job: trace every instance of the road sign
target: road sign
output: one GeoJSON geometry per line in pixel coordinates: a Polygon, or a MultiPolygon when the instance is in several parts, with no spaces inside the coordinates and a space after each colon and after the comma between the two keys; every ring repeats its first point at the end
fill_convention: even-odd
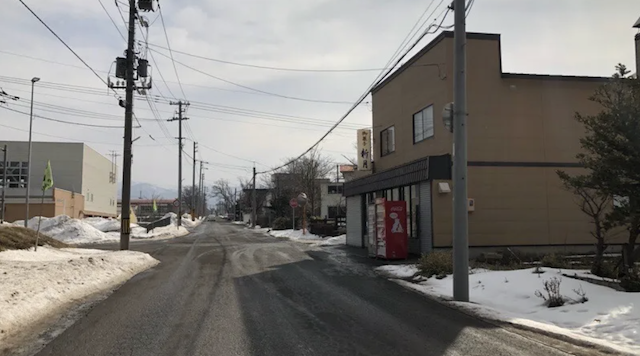
{"type": "Polygon", "coordinates": [[[289,203],[292,208],[294,208],[298,207],[298,202],[296,198],[292,198],[289,203]]]}
{"type": "Polygon", "coordinates": [[[178,199],[175,199],[172,204],[173,204],[174,207],[178,207],[180,204],[178,199]]]}

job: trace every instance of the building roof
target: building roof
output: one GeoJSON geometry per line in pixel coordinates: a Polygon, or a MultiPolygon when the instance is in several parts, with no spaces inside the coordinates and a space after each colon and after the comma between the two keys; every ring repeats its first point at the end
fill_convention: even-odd
{"type": "MultiPolygon", "coordinates": [[[[423,56],[446,38],[454,38],[454,31],[443,31],[426,45],[417,53],[401,66],[392,73],[383,81],[371,90],[372,94],[379,90],[411,66],[423,56]]],[[[579,76],[550,75],[540,74],[510,73],[502,72],[501,52],[500,55],[500,74],[502,78],[523,79],[546,80],[558,80],[581,81],[592,81],[601,82],[609,80],[609,77],[579,76]]],[[[483,33],[467,32],[466,38],[473,40],[482,40],[501,41],[501,34],[483,33]]]]}

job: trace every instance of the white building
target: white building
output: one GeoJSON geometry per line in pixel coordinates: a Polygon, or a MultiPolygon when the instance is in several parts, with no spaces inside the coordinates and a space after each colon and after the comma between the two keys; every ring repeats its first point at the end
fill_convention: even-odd
{"type": "MultiPolygon", "coordinates": [[[[64,214],[74,217],[92,216],[115,217],[117,213],[117,167],[107,158],[83,143],[33,142],[31,173],[27,176],[28,142],[8,141],[0,141],[0,147],[7,146],[7,182],[5,220],[24,220],[26,212],[25,205],[26,182],[29,181],[30,200],[29,217],[40,215],[49,216],[64,214]],[[45,193],[45,204],[41,206],[43,174],[48,161],[50,161],[53,174],[54,188],[45,193]]],[[[2,179],[2,158],[0,156],[0,182],[2,179]]]]}
{"type": "Polygon", "coordinates": [[[321,205],[320,209],[322,218],[326,218],[333,219],[337,217],[341,217],[346,216],[346,202],[343,196],[343,183],[330,182],[327,178],[327,180],[323,180],[319,183],[320,189],[321,205]]]}

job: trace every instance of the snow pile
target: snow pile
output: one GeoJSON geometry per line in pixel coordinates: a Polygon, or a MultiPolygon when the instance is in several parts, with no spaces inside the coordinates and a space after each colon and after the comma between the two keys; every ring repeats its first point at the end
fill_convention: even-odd
{"type": "Polygon", "coordinates": [[[289,229],[287,230],[272,230],[268,233],[272,236],[280,238],[287,238],[293,240],[305,242],[306,241],[310,241],[314,242],[323,241],[323,240],[320,236],[312,234],[307,230],[305,235],[302,230],[295,230],[289,229]]]}
{"type": "MultiPolygon", "coordinates": [[[[92,217],[90,218],[86,218],[82,220],[84,222],[103,232],[109,232],[120,231],[121,226],[120,225],[120,221],[116,219],[110,219],[98,217],[92,217]]],[[[134,224],[130,224],[133,226],[134,224]]]]}
{"type": "MultiPolygon", "coordinates": [[[[204,218],[202,217],[193,221],[192,220],[192,216],[187,213],[182,215],[181,225],[187,228],[194,228],[204,221],[204,218]]],[[[178,217],[176,213],[171,212],[166,214],[161,218],[163,219],[169,217],[171,217],[171,225],[172,225],[176,226],[178,217]]]]}
{"type": "Polygon", "coordinates": [[[418,271],[417,266],[413,265],[385,265],[376,268],[376,271],[386,276],[394,278],[399,278],[404,279],[413,277],[418,271]]]}
{"type": "Polygon", "coordinates": [[[57,249],[41,246],[37,251],[29,250],[15,250],[0,252],[0,295],[0,345],[10,347],[13,338],[23,331],[42,324],[43,320],[81,303],[88,297],[100,293],[107,293],[137,274],[159,263],[156,259],[147,254],[133,251],[110,251],[79,249],[57,249]]]}
{"type": "MultiPolygon", "coordinates": [[[[82,244],[111,243],[119,241],[120,237],[120,222],[115,219],[96,218],[78,219],[74,219],[64,215],[51,218],[42,217],[40,232],[63,242],[70,244],[82,244]]],[[[171,225],[156,228],[147,233],[146,228],[140,226],[136,224],[131,224],[131,239],[168,239],[187,235],[189,232],[183,225],[178,229],[175,225],[175,219],[171,225]]],[[[38,223],[38,217],[28,220],[28,227],[36,231],[38,223]]],[[[191,222],[191,226],[196,226],[202,221],[196,221],[196,225],[191,222]]],[[[23,226],[18,224],[22,222],[15,222],[14,225],[23,226]]]]}
{"type": "Polygon", "coordinates": [[[332,237],[328,238],[317,244],[320,246],[331,246],[342,245],[346,245],[346,235],[338,235],[340,236],[332,237]]]}
{"type": "MultiPolygon", "coordinates": [[[[99,243],[112,242],[112,238],[108,235],[82,220],[77,219],[73,219],[65,215],[61,215],[53,218],[42,217],[40,225],[40,232],[65,243],[74,244],[80,244],[99,243]]],[[[28,227],[36,231],[38,224],[39,217],[34,217],[27,222],[28,227]]],[[[22,226],[17,221],[14,225],[22,226]]]]}
{"type": "MultiPolygon", "coordinates": [[[[534,269],[527,269],[511,271],[475,271],[469,276],[470,290],[470,301],[479,304],[455,303],[460,306],[478,313],[486,317],[529,326],[611,347],[623,352],[632,352],[640,355],[640,296],[636,293],[619,292],[606,287],[562,276],[562,270],[543,268],[544,273],[540,274],[534,273],[534,269]],[[554,308],[545,307],[543,299],[535,296],[536,289],[545,294],[543,282],[554,277],[561,279],[560,293],[568,299],[578,300],[580,298],[574,291],[584,290],[588,299],[586,303],[569,302],[563,306],[554,308]]],[[[453,285],[452,275],[440,280],[432,278],[419,283],[398,281],[405,286],[433,296],[449,299],[452,297],[453,285]]],[[[406,278],[417,269],[413,266],[383,266],[376,269],[384,274],[399,278],[406,278]]],[[[570,269],[569,274],[585,272],[570,269]]]]}
{"type": "MultiPolygon", "coordinates": [[[[184,236],[190,233],[183,225],[178,228],[173,224],[161,227],[157,227],[147,233],[146,228],[136,225],[132,224],[131,229],[131,237],[134,239],[152,239],[156,240],[169,239],[184,236]]],[[[120,239],[120,232],[111,232],[107,235],[115,241],[120,239]]]]}
{"type": "Polygon", "coordinates": [[[313,244],[319,246],[343,245],[346,244],[346,235],[342,235],[334,237],[327,238],[323,238],[317,235],[309,233],[303,234],[302,230],[295,230],[290,229],[286,230],[271,230],[267,232],[272,236],[280,238],[287,238],[291,240],[307,243],[313,244]]]}

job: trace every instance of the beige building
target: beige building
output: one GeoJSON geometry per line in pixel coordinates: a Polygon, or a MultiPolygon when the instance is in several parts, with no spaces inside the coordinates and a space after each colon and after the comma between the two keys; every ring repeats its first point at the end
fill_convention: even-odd
{"type": "Polygon", "coordinates": [[[29,181],[29,217],[39,216],[42,210],[43,216],[53,216],[65,213],[72,217],[87,217],[91,216],[116,217],[117,209],[117,175],[116,166],[107,158],[83,143],[39,142],[32,142],[32,158],[31,173],[28,172],[28,142],[20,141],[0,141],[0,146],[7,146],[7,182],[1,182],[4,168],[0,159],[0,186],[5,185],[6,197],[5,221],[25,220],[26,212],[25,203],[26,185],[29,181]],[[54,184],[54,188],[45,192],[44,207],[42,203],[42,181],[47,161],[51,162],[54,184]]]}
{"type": "MultiPolygon", "coordinates": [[[[574,196],[563,189],[556,173],[560,169],[572,174],[580,171],[576,158],[584,130],[574,119],[574,113],[596,114],[599,107],[588,99],[607,78],[506,73],[502,71],[500,38],[498,34],[467,33],[468,155],[468,195],[473,201],[473,209],[469,213],[469,244],[471,248],[532,247],[547,247],[568,246],[578,248],[591,248],[594,241],[590,234],[590,220],[579,210],[574,196]]],[[[366,206],[377,197],[408,201],[409,250],[414,253],[428,252],[435,248],[450,248],[452,244],[452,204],[451,159],[453,135],[444,126],[442,116],[444,105],[453,101],[453,65],[454,44],[452,32],[443,32],[405,64],[372,91],[374,169],[371,175],[344,183],[347,200],[347,245],[364,246],[366,240],[366,206]]]]}

